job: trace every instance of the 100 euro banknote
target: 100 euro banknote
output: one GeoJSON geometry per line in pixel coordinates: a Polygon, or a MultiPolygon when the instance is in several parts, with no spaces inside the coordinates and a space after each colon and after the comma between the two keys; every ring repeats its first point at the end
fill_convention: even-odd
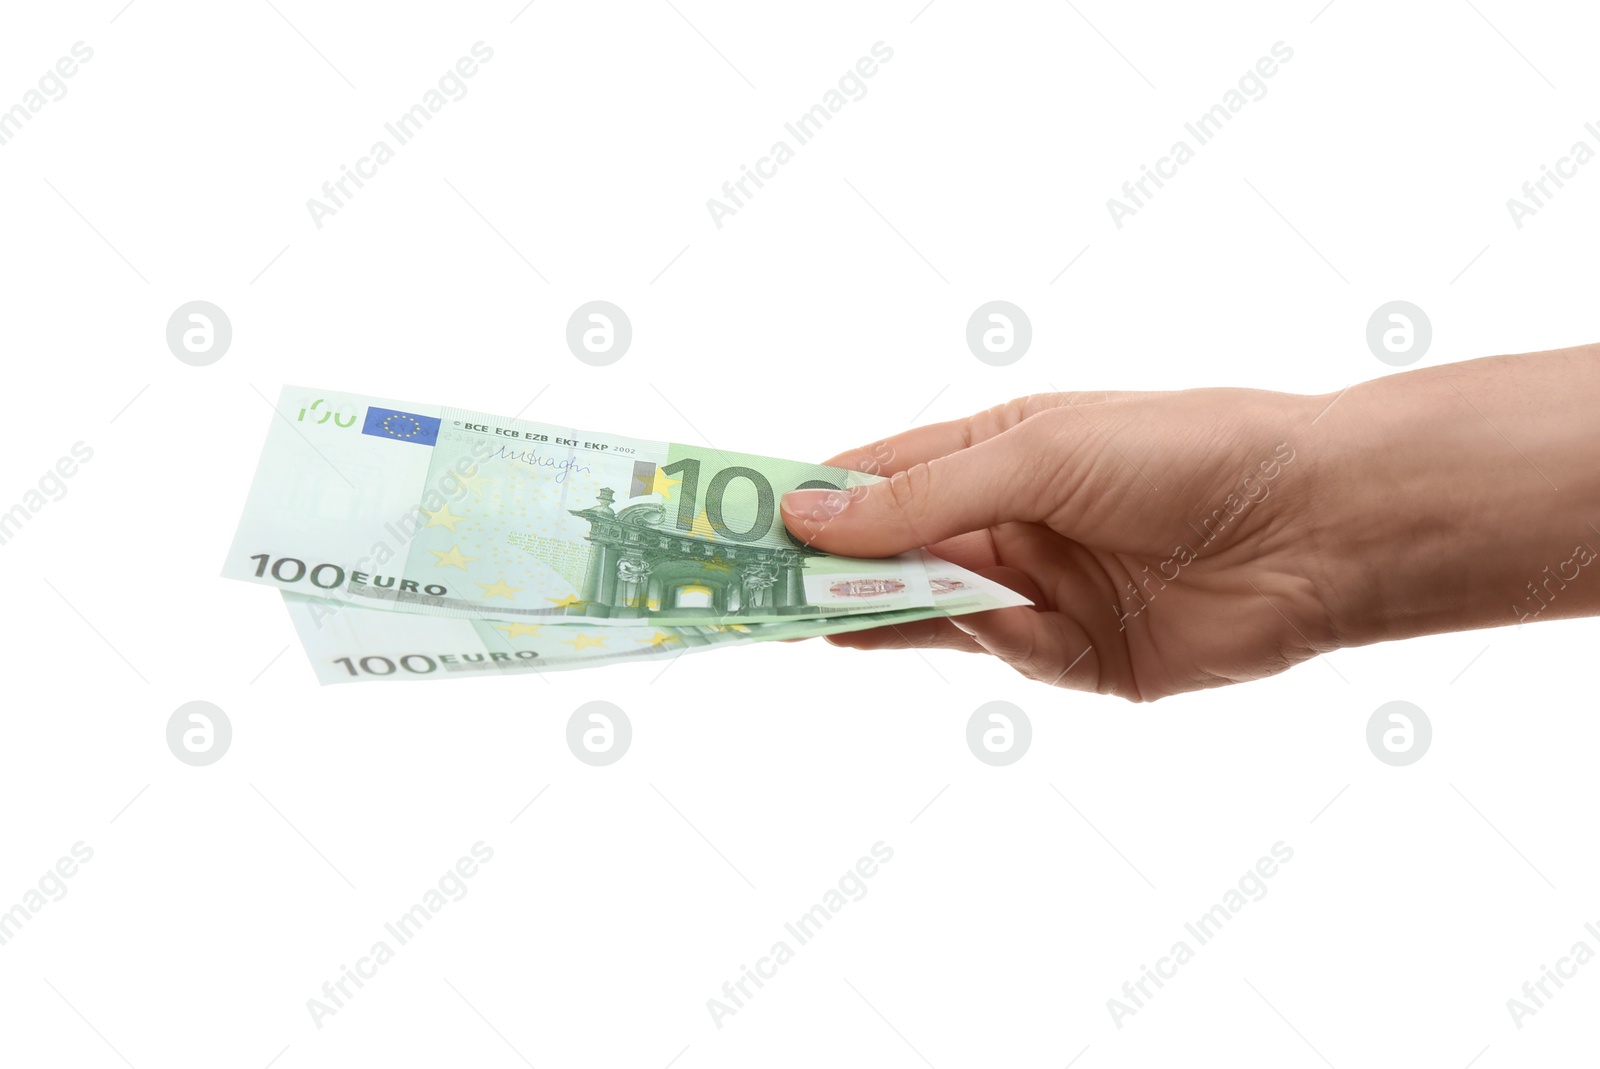
{"type": "MultiPolygon", "coordinates": [[[[666,660],[688,653],[771,640],[811,637],[876,627],[888,627],[933,617],[1026,603],[1012,591],[979,576],[974,583],[943,574],[930,582],[936,605],[843,617],[794,617],[785,621],[764,623],[710,622],[695,626],[635,622],[627,625],[593,626],[571,621],[537,623],[390,613],[323,598],[290,593],[283,596],[298,636],[320,684],[470,678],[567,670],[646,660],[666,660]]],[[[932,571],[940,574],[943,563],[927,554],[932,571]]]]}
{"type": "MultiPolygon", "coordinates": [[[[777,510],[778,498],[791,489],[825,487],[848,491],[878,477],[837,468],[569,428],[436,405],[419,405],[291,386],[283,389],[223,576],[382,611],[525,623],[562,622],[609,626],[768,622],[935,608],[934,589],[919,552],[870,561],[821,553],[789,534],[777,510]]],[[[980,577],[940,560],[939,573],[954,584],[981,582],[980,577]]]]}

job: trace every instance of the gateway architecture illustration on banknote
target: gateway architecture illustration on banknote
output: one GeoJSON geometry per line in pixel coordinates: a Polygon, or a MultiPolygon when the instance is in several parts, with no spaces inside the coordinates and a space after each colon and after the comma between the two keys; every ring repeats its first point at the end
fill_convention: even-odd
{"type": "MultiPolygon", "coordinates": [[[[596,505],[572,513],[590,522],[590,549],[581,596],[582,608],[591,614],[618,617],[651,616],[665,611],[683,615],[702,613],[709,617],[745,616],[765,612],[784,616],[822,611],[808,602],[802,579],[807,557],[825,556],[800,542],[789,548],[727,542],[675,530],[665,526],[666,508],[659,500],[636,501],[617,507],[612,490],[602,487],[596,505]]],[[[881,593],[895,593],[891,579],[881,587],[881,593]]]]}

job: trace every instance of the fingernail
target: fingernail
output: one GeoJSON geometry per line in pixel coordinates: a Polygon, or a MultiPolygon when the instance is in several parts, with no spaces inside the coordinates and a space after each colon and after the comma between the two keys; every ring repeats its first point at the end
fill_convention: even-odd
{"type": "Polygon", "coordinates": [[[975,637],[976,633],[974,629],[957,617],[949,617],[950,623],[959,630],[972,637],[975,637]]]}
{"type": "Polygon", "coordinates": [[[850,495],[845,491],[822,488],[807,488],[787,492],[782,496],[781,507],[784,512],[799,517],[814,519],[827,519],[838,515],[848,503],[850,495]]]}

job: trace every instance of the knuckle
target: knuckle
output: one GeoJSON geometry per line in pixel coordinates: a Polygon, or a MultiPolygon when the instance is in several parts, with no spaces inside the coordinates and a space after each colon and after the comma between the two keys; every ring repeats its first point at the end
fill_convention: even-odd
{"type": "Polygon", "coordinates": [[[887,484],[887,493],[890,504],[910,532],[922,544],[926,544],[920,525],[923,519],[933,487],[934,478],[932,469],[928,463],[920,462],[891,476],[887,484]]]}
{"type": "Polygon", "coordinates": [[[1031,405],[1034,399],[1029,397],[1019,397],[1007,401],[981,412],[964,422],[962,426],[964,449],[977,443],[991,439],[1009,431],[1025,421],[1033,411],[1031,405]]]}
{"type": "Polygon", "coordinates": [[[993,410],[1003,429],[1008,429],[1022,423],[1036,411],[1037,398],[1032,395],[1012,399],[998,406],[993,410]]]}
{"type": "Polygon", "coordinates": [[[1071,428],[1076,428],[1083,425],[1084,417],[1069,406],[1061,406],[1046,409],[1034,413],[1018,424],[1017,430],[1039,444],[1046,441],[1058,442],[1062,440],[1071,428]]]}

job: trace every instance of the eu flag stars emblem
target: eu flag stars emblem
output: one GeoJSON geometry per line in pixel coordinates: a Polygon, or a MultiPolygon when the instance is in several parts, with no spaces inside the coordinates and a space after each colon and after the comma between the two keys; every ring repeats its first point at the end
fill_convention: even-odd
{"type": "Polygon", "coordinates": [[[361,433],[389,439],[432,446],[436,443],[441,420],[437,418],[369,406],[361,433]]]}

